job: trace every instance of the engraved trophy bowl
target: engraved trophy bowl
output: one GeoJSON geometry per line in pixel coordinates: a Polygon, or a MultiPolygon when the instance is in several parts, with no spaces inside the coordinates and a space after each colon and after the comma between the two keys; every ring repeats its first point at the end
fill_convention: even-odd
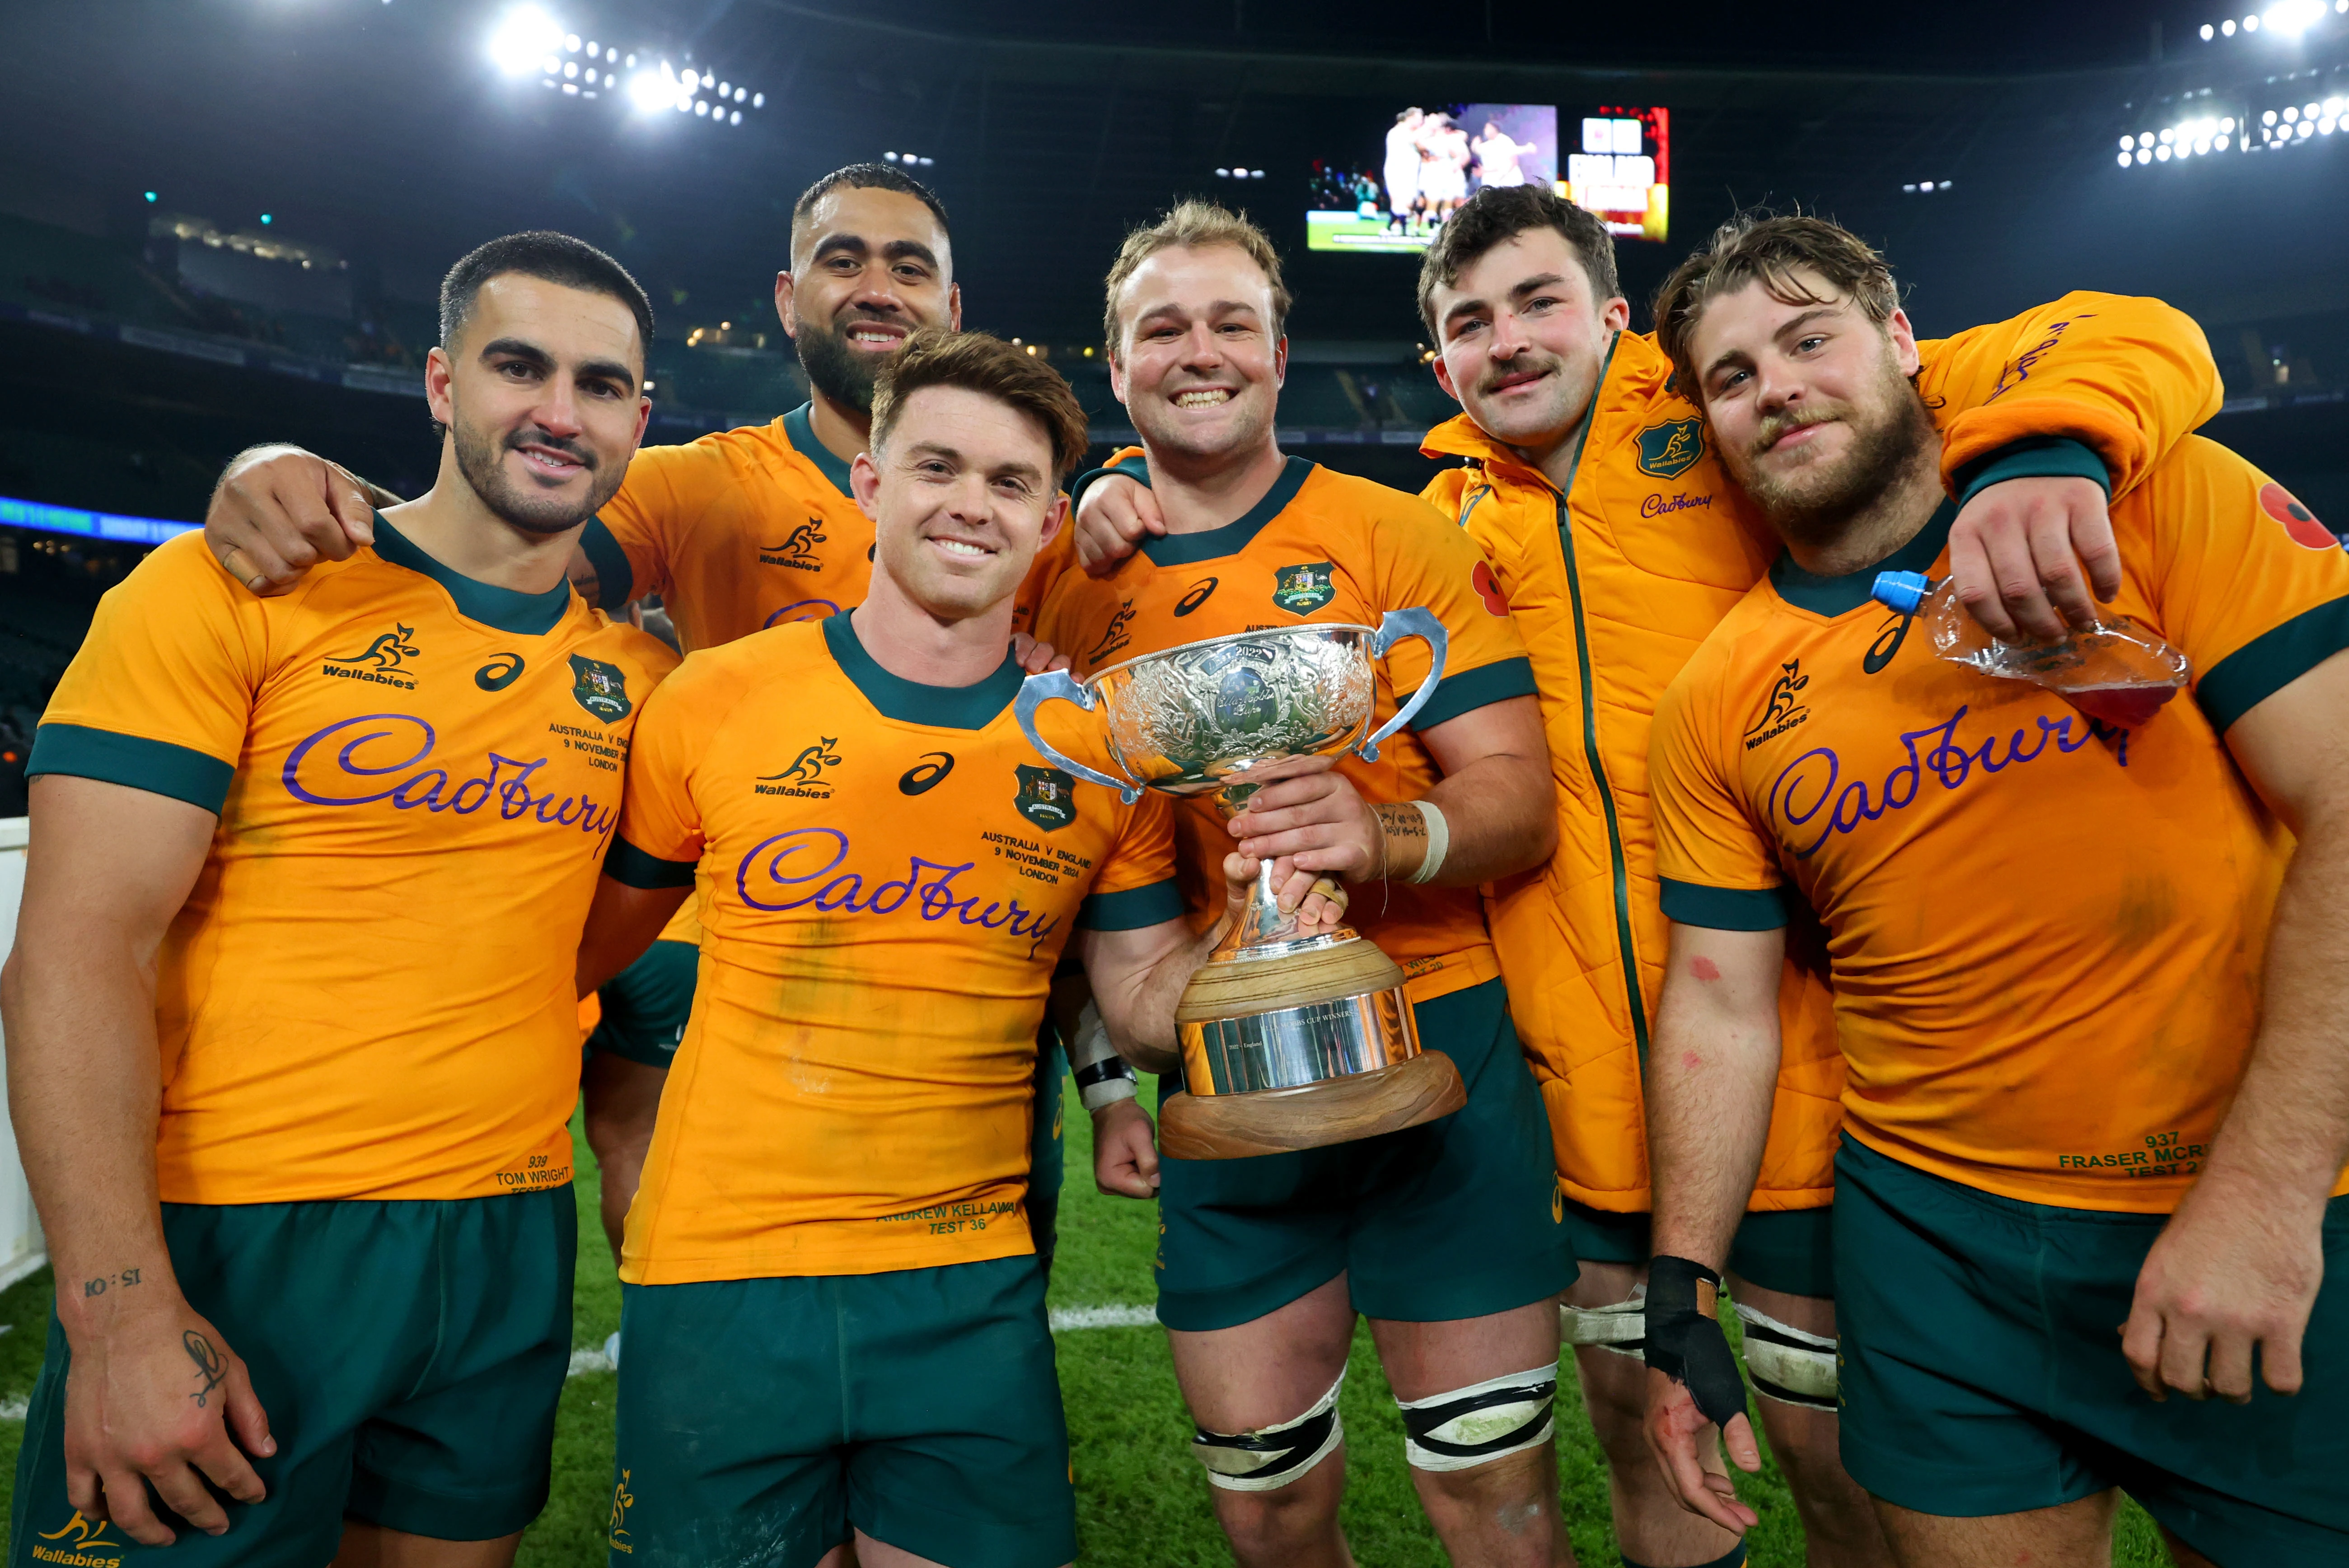
{"type": "MultiPolygon", "coordinates": [[[[1185,798],[1213,792],[1226,819],[1237,815],[1258,785],[1237,777],[1252,768],[1298,758],[1356,753],[1367,760],[1432,697],[1444,673],[1448,636],[1431,611],[1388,611],[1380,625],[1311,624],[1216,637],[1124,661],[1080,682],[1062,671],[1028,677],[1016,702],[1017,717],[1038,752],[1072,776],[1116,789],[1130,803],[1146,788],[1185,798]],[[1054,699],[1102,714],[1111,756],[1127,777],[1115,778],[1066,758],[1040,736],[1034,716],[1054,699]],[[1412,635],[1427,641],[1433,655],[1428,676],[1386,723],[1371,732],[1377,686],[1372,661],[1412,635]]],[[[1161,1148],[1179,1159],[1235,1158],[1345,1141],[1436,1119],[1465,1104],[1464,1087],[1446,1055],[1421,1050],[1400,967],[1374,944],[1344,925],[1308,936],[1277,906],[1269,860],[1262,865],[1244,917],[1187,983],[1176,1016],[1187,1091],[1162,1103],[1161,1148]]]]}

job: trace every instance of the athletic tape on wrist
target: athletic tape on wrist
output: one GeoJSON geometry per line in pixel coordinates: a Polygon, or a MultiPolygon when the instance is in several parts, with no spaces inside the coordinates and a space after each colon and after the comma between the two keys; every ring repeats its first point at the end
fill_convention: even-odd
{"type": "Polygon", "coordinates": [[[1068,1053],[1081,1103],[1088,1113],[1096,1112],[1120,1100],[1135,1097],[1138,1091],[1138,1078],[1133,1068],[1116,1051],[1095,1004],[1089,999],[1080,1014],[1075,1038],[1068,1044],[1068,1053]]]}
{"type": "Polygon", "coordinates": [[[1419,1400],[1398,1401],[1406,1429],[1406,1458],[1413,1468],[1432,1471],[1452,1471],[1474,1468],[1550,1441],[1554,1429],[1553,1409],[1557,1388],[1557,1367],[1555,1364],[1494,1378],[1469,1387],[1419,1400]]]}
{"type": "Polygon", "coordinates": [[[1440,872],[1448,851],[1449,839],[1448,823],[1441,810],[1431,802],[1422,799],[1407,802],[1418,810],[1426,829],[1427,847],[1421,863],[1408,880],[1413,885],[1431,882],[1440,872]]]}
{"type": "Polygon", "coordinates": [[[1719,1274],[1693,1260],[1659,1253],[1651,1259],[1647,1299],[1646,1358],[1648,1365],[1684,1386],[1706,1418],[1722,1426],[1746,1410],[1745,1383],[1717,1317],[1719,1274]]]}
{"type": "Polygon", "coordinates": [[[1339,1446],[1344,1435],[1337,1402],[1345,1377],[1341,1369],[1337,1381],[1312,1408],[1295,1420],[1237,1434],[1219,1434],[1195,1428],[1192,1452],[1208,1470],[1212,1484],[1226,1490],[1252,1491],[1276,1491],[1300,1479],[1339,1446]]]}

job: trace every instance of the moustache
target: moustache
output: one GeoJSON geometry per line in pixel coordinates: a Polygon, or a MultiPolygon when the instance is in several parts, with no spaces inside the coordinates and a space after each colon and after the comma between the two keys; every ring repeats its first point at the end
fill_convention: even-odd
{"type": "Polygon", "coordinates": [[[1553,358],[1535,360],[1520,356],[1504,367],[1496,369],[1483,378],[1479,387],[1480,394],[1501,391],[1504,382],[1537,377],[1558,368],[1558,361],[1553,358]]]}
{"type": "Polygon", "coordinates": [[[592,473],[599,465],[592,451],[570,438],[555,438],[536,428],[512,433],[505,438],[504,447],[509,450],[518,450],[525,445],[542,447],[559,452],[577,462],[585,469],[592,473]]]}
{"type": "Polygon", "coordinates": [[[1766,417],[1759,425],[1750,449],[1755,457],[1764,454],[1789,433],[1812,425],[1832,421],[1841,417],[1839,411],[1813,408],[1766,417]]]}

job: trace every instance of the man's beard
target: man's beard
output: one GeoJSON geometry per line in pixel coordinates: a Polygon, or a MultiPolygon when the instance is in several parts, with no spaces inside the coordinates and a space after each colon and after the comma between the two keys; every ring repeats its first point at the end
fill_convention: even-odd
{"type": "Polygon", "coordinates": [[[870,415],[878,369],[890,356],[852,348],[847,340],[848,329],[872,317],[852,317],[846,322],[815,323],[795,314],[793,340],[798,357],[814,390],[834,405],[870,415]]]}
{"type": "Polygon", "coordinates": [[[1804,425],[1838,418],[1852,428],[1851,449],[1838,461],[1812,460],[1773,474],[1760,470],[1757,450],[1723,454],[1733,476],[1784,538],[1805,546],[1827,546],[1840,539],[1854,520],[1873,508],[1920,460],[1929,460],[1936,444],[1931,416],[1911,383],[1888,364],[1887,382],[1871,404],[1832,404],[1806,410],[1800,418],[1772,417],[1757,431],[1755,446],[1761,448],[1804,425]]]}
{"type": "Polygon", "coordinates": [[[625,475],[625,464],[605,477],[593,452],[576,441],[554,438],[533,425],[498,438],[468,425],[460,418],[451,422],[460,474],[495,516],[524,532],[542,535],[557,534],[582,524],[615,495],[625,475]],[[502,455],[525,442],[562,451],[583,464],[591,481],[587,498],[575,501],[556,494],[537,491],[512,479],[502,468],[502,455]]]}

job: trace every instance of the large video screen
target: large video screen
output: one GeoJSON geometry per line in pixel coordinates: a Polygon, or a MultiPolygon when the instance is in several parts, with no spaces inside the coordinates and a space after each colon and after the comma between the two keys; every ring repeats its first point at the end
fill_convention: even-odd
{"type": "Polygon", "coordinates": [[[1562,113],[1558,106],[1470,103],[1402,107],[1380,120],[1369,114],[1349,128],[1347,148],[1313,162],[1307,220],[1309,250],[1395,253],[1423,251],[1443,222],[1474,192],[1486,187],[1545,182],[1602,219],[1614,235],[1662,242],[1668,235],[1669,115],[1664,108],[1602,106],[1562,113]]]}

